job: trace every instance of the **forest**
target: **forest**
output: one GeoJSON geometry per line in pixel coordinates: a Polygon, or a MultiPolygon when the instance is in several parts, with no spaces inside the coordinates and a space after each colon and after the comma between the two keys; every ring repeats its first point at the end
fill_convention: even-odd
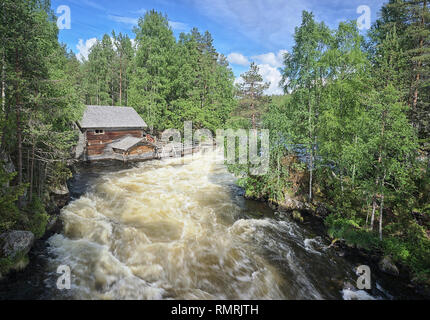
{"type": "MultiPolygon", "coordinates": [[[[238,85],[226,57],[215,49],[211,34],[194,28],[176,38],[164,14],[153,10],[146,12],[133,31],[135,38],[114,31],[103,36],[91,49],[87,60],[80,61],[71,50],[59,42],[55,16],[48,0],[2,0],[0,7],[0,27],[1,109],[0,116],[1,152],[0,179],[0,234],[12,230],[30,230],[39,238],[43,236],[55,207],[53,196],[72,176],[71,166],[78,135],[75,123],[81,118],[86,105],[133,106],[150,127],[154,136],[169,128],[183,129],[183,121],[193,121],[194,129],[247,128],[270,130],[270,171],[265,176],[252,176],[247,165],[229,165],[248,198],[263,200],[281,207],[292,199],[323,218],[333,244],[338,241],[387,256],[406,267],[415,281],[430,284],[430,8],[427,0],[389,0],[382,8],[377,20],[366,35],[359,31],[356,22],[341,22],[335,30],[316,20],[313,12],[303,12],[301,25],[295,28],[294,47],[285,55],[282,69],[284,96],[266,96],[267,85],[253,62],[238,85]]],[[[0,268],[6,269],[11,262],[0,259],[0,268]]],[[[290,208],[298,212],[304,208],[290,208]]]]}

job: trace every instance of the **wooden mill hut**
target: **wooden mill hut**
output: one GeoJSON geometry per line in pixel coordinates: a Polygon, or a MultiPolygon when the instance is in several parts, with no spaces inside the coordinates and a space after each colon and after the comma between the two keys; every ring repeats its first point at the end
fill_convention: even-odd
{"type": "Polygon", "coordinates": [[[109,159],[128,160],[128,158],[150,158],[154,156],[156,151],[155,139],[146,132],[148,126],[133,108],[129,107],[99,106],[87,106],[83,118],[78,124],[82,134],[81,138],[84,147],[83,148],[84,157],[88,160],[98,160],[109,159]]]}

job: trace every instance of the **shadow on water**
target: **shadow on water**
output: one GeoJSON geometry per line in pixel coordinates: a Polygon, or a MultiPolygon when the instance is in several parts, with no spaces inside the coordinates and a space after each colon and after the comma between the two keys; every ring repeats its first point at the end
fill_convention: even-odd
{"type": "Polygon", "coordinates": [[[100,178],[107,174],[135,168],[139,165],[135,163],[123,163],[119,161],[103,161],[105,162],[82,163],[75,167],[73,177],[68,181],[68,185],[72,201],[77,199],[90,190],[96,183],[100,178]]]}

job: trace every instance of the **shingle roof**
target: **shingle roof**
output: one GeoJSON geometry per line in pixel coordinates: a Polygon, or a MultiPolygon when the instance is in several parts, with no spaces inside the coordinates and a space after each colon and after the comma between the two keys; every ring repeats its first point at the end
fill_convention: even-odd
{"type": "Polygon", "coordinates": [[[148,126],[133,108],[129,107],[100,106],[87,106],[87,107],[82,120],[80,123],[81,128],[88,129],[92,129],[123,128],[145,128],[148,126]]]}
{"type": "Polygon", "coordinates": [[[111,144],[109,145],[114,149],[116,149],[124,151],[128,151],[128,150],[136,145],[144,139],[142,138],[138,138],[130,136],[127,136],[119,141],[111,144]]]}

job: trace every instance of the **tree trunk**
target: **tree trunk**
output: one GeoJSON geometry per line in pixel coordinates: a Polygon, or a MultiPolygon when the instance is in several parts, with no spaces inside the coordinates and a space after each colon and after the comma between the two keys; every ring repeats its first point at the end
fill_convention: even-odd
{"type": "MultiPolygon", "coordinates": [[[[354,163],[353,168],[352,178],[352,182],[353,188],[355,184],[356,168],[356,163],[354,163]]],[[[356,150],[358,142],[358,137],[356,134],[354,140],[354,146],[356,150]]]]}
{"type": "Polygon", "coordinates": [[[5,139],[7,124],[9,117],[9,106],[6,110],[6,74],[5,69],[6,71],[5,53],[3,51],[2,59],[2,63],[1,82],[1,89],[2,109],[4,117],[4,118],[0,119],[3,121],[3,125],[1,135],[2,135],[1,140],[1,150],[4,151],[5,149],[5,139]]]}
{"type": "Polygon", "coordinates": [[[382,233],[383,217],[384,200],[384,194],[382,194],[381,199],[380,211],[379,224],[379,235],[381,242],[382,240],[382,233]]]}
{"type": "MultiPolygon", "coordinates": [[[[421,78],[421,74],[422,62],[420,59],[417,63],[417,69],[416,67],[417,73],[415,79],[415,81],[413,99],[412,105],[413,117],[412,121],[414,125],[414,127],[418,127],[418,125],[416,117],[416,110],[418,102],[419,96],[419,85],[421,78]]],[[[427,0],[425,0],[423,4],[423,13],[421,17],[421,27],[425,29],[425,17],[424,19],[427,4],[427,0]]],[[[424,39],[420,36],[419,47],[420,51],[419,51],[421,54],[424,44],[424,39]]]]}
{"type": "Polygon", "coordinates": [[[312,193],[313,177],[313,140],[312,135],[313,137],[312,128],[312,114],[311,116],[312,110],[311,103],[309,100],[309,137],[310,141],[309,160],[309,174],[310,172],[309,179],[309,200],[311,203],[313,195],[312,193]]]}
{"type": "Polygon", "coordinates": [[[366,224],[366,230],[368,227],[368,225],[370,213],[371,210],[369,198],[367,198],[367,209],[366,224]]]}
{"type": "MultiPolygon", "coordinates": [[[[22,147],[22,138],[21,117],[21,113],[19,103],[19,99],[17,95],[17,112],[16,116],[17,124],[17,131],[18,151],[18,185],[22,185],[23,181],[23,168],[22,147]]],[[[18,202],[20,202],[18,204],[19,208],[22,208],[22,198],[21,196],[18,202]]]]}
{"type": "MultiPolygon", "coordinates": [[[[23,182],[23,175],[22,146],[22,137],[21,118],[21,114],[20,107],[21,106],[17,105],[17,107],[18,108],[16,117],[17,119],[17,130],[18,150],[18,183],[21,185],[23,182]]],[[[20,102],[18,101],[17,100],[17,104],[20,102]]]]}
{"type": "Polygon", "coordinates": [[[375,216],[376,209],[377,205],[376,200],[376,195],[373,195],[373,207],[372,211],[371,220],[370,230],[373,231],[375,216]]]}
{"type": "Polygon", "coordinates": [[[5,115],[5,89],[6,91],[5,84],[5,76],[6,78],[5,69],[5,57],[3,52],[2,59],[2,63],[1,80],[1,92],[2,106],[2,110],[5,115]]]}
{"type": "Polygon", "coordinates": [[[125,99],[125,106],[128,106],[128,83],[127,70],[128,66],[126,64],[126,71],[124,77],[125,78],[124,81],[125,85],[124,89],[125,99]]]}
{"type": "Polygon", "coordinates": [[[385,195],[384,194],[384,187],[386,176],[386,169],[384,172],[384,176],[381,182],[381,202],[380,209],[379,228],[379,235],[381,242],[382,240],[382,233],[383,217],[384,199],[385,195]]]}
{"type": "Polygon", "coordinates": [[[114,85],[113,76],[111,82],[111,86],[112,98],[111,96],[112,100],[112,106],[113,106],[115,105],[114,100],[115,93],[114,90],[114,85]]]}
{"type": "MultiPolygon", "coordinates": [[[[20,86],[18,82],[19,74],[19,53],[17,48],[15,54],[15,70],[17,78],[15,84],[16,115],[17,133],[18,164],[18,185],[22,185],[23,181],[23,168],[22,145],[22,136],[21,119],[20,92],[20,86]]],[[[18,207],[22,209],[23,200],[20,196],[18,202],[18,207]]]]}
{"type": "Polygon", "coordinates": [[[120,86],[119,91],[119,98],[120,106],[122,106],[122,55],[120,55],[120,71],[119,88],[120,86]]]}
{"type": "Polygon", "coordinates": [[[277,183],[279,188],[280,186],[280,172],[281,168],[280,163],[280,155],[278,150],[277,157],[277,183]]]}
{"type": "Polygon", "coordinates": [[[33,180],[34,172],[34,166],[35,148],[35,143],[33,139],[32,152],[31,162],[30,173],[30,181],[29,198],[29,202],[31,203],[33,199],[33,184],[34,178],[33,180]]]}
{"type": "Polygon", "coordinates": [[[30,181],[30,151],[28,148],[27,153],[27,181],[30,181]]]}

